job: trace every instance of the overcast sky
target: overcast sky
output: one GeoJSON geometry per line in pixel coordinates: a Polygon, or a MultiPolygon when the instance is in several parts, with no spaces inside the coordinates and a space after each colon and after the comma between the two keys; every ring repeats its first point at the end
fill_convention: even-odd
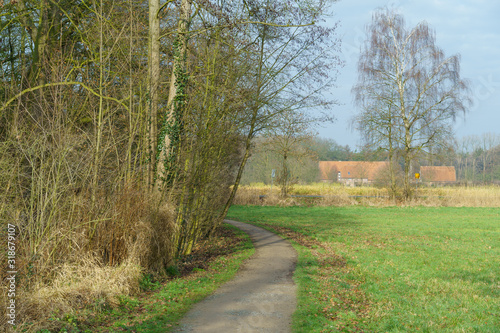
{"type": "Polygon", "coordinates": [[[458,119],[454,127],[458,138],[468,135],[480,135],[487,132],[500,134],[500,1],[496,0],[341,0],[332,6],[335,14],[331,22],[340,21],[338,33],[342,40],[342,57],[345,62],[345,67],[341,69],[337,82],[338,87],[332,92],[342,105],[335,108],[334,113],[338,120],[334,124],[317,129],[321,137],[333,139],[343,145],[349,145],[353,150],[361,142],[359,133],[350,129],[349,124],[355,110],[352,101],[351,89],[357,78],[356,68],[361,46],[365,39],[365,28],[371,21],[373,11],[381,7],[394,8],[405,17],[407,25],[413,27],[420,22],[425,21],[436,31],[436,45],[443,49],[446,56],[461,54],[461,75],[471,81],[474,105],[464,118],[458,119]]]}

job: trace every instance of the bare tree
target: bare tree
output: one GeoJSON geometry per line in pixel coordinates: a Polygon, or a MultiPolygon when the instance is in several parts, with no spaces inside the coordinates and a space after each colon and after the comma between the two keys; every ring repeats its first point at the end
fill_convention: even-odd
{"type": "Polygon", "coordinates": [[[189,34],[189,26],[191,22],[191,8],[192,4],[191,0],[182,0],[180,4],[180,9],[177,32],[177,36],[173,44],[174,53],[173,66],[168,97],[167,110],[160,134],[158,168],[157,176],[162,180],[170,183],[175,174],[176,154],[176,150],[179,143],[181,132],[181,120],[183,112],[183,108],[186,103],[187,75],[187,57],[189,34]]]}
{"type": "Polygon", "coordinates": [[[406,200],[412,197],[412,187],[410,183],[411,164],[414,159],[436,145],[451,134],[451,123],[458,114],[466,112],[468,106],[472,103],[469,97],[469,83],[460,77],[460,55],[445,57],[444,53],[435,43],[435,33],[425,21],[410,29],[406,27],[403,16],[389,10],[379,10],[373,15],[372,22],[367,28],[368,37],[362,49],[358,66],[358,82],[353,89],[355,100],[360,110],[356,123],[369,140],[390,152],[397,148],[404,162],[404,176],[403,195],[406,200]]]}
{"type": "Polygon", "coordinates": [[[281,188],[281,197],[286,198],[294,183],[294,176],[291,172],[289,164],[291,159],[302,161],[312,156],[313,152],[306,148],[304,144],[311,141],[313,137],[309,127],[314,123],[314,120],[302,113],[292,112],[285,112],[275,119],[275,125],[268,128],[265,135],[268,139],[265,145],[269,151],[273,152],[279,156],[280,162],[277,178],[278,183],[281,188]]]}
{"type": "Polygon", "coordinates": [[[149,5],[148,56],[148,105],[149,127],[147,132],[148,138],[149,157],[150,161],[148,165],[148,183],[150,187],[154,187],[155,179],[156,160],[157,138],[157,121],[159,98],[160,70],[160,24],[158,15],[160,8],[160,0],[149,0],[149,5]]]}
{"type": "Polygon", "coordinates": [[[254,41],[252,50],[248,54],[249,60],[255,63],[255,69],[247,74],[250,98],[243,123],[245,139],[244,155],[240,162],[232,190],[221,216],[225,216],[234,198],[249,157],[254,138],[276,119],[286,112],[293,111],[303,111],[310,107],[324,107],[328,109],[337,102],[325,98],[324,90],[332,87],[337,67],[342,65],[335,53],[340,42],[334,36],[336,27],[327,29],[312,23],[321,19],[328,9],[327,3],[320,1],[311,1],[306,8],[297,3],[292,6],[286,2],[264,0],[260,1],[244,1],[248,21],[256,24],[250,25],[244,38],[254,41]]]}
{"type": "Polygon", "coordinates": [[[394,116],[398,111],[389,101],[392,99],[390,94],[386,97],[382,92],[378,91],[378,85],[376,81],[375,83],[364,87],[365,91],[355,88],[356,100],[362,109],[354,120],[356,128],[364,134],[365,143],[367,148],[387,151],[387,155],[389,160],[390,188],[389,192],[392,199],[396,199],[397,187],[396,173],[394,165],[397,160],[399,148],[397,138],[398,125],[397,124],[398,118],[394,116]],[[371,105],[365,105],[366,101],[364,99],[367,89],[371,95],[375,97],[371,105]],[[379,97],[379,93],[383,94],[379,97]]]}

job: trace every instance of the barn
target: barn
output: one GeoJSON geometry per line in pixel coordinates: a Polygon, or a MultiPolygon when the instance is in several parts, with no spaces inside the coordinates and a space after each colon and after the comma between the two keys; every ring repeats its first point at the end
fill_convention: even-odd
{"type": "Polygon", "coordinates": [[[389,167],[389,162],[377,162],[355,161],[319,161],[320,181],[325,182],[332,182],[336,181],[353,186],[356,184],[371,184],[381,176],[389,167]]]}
{"type": "Polygon", "coordinates": [[[451,183],[456,182],[456,174],[455,167],[451,166],[420,166],[420,176],[423,182],[434,183],[451,183]]]}

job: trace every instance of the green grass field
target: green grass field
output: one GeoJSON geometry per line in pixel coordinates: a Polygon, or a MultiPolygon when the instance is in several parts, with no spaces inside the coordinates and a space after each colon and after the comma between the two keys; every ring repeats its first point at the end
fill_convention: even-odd
{"type": "Polygon", "coordinates": [[[292,239],[300,255],[294,279],[299,286],[299,305],[294,317],[294,328],[296,332],[481,332],[500,332],[500,209],[496,208],[398,207],[298,207],[232,206],[228,218],[257,224],[276,231],[292,239]]]}

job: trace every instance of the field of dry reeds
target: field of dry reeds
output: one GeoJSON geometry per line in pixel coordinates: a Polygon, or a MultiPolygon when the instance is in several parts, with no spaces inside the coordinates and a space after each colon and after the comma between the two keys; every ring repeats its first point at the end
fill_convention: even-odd
{"type": "Polygon", "coordinates": [[[419,184],[416,188],[416,197],[410,202],[401,203],[390,199],[388,191],[384,188],[367,186],[357,187],[349,187],[334,183],[315,183],[304,185],[295,185],[290,192],[290,197],[284,199],[279,196],[280,191],[278,187],[258,183],[239,187],[234,204],[243,205],[277,205],[281,206],[298,205],[339,206],[357,205],[376,206],[388,206],[399,204],[421,206],[477,207],[500,207],[500,186],[493,185],[487,186],[450,186],[432,187],[419,184]]]}

